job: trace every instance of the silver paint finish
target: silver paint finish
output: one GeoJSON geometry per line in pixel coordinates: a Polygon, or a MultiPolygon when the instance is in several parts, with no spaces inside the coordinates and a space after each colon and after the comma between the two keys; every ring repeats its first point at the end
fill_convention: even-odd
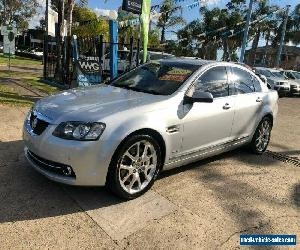
{"type": "Polygon", "coordinates": [[[56,95],[45,98],[37,102],[34,108],[35,112],[46,118],[50,124],[42,134],[38,136],[33,134],[26,119],[24,126],[23,138],[26,146],[25,153],[28,148],[35,154],[43,158],[72,166],[77,178],[70,181],[64,177],[55,175],[40,169],[34,163],[30,162],[37,170],[52,180],[74,185],[105,185],[108,168],[113,155],[121,141],[134,132],[141,129],[150,129],[160,134],[166,146],[166,151],[163,169],[169,169],[235,148],[250,141],[259,122],[267,114],[271,114],[275,118],[277,114],[277,92],[268,90],[266,86],[261,82],[262,92],[243,95],[236,95],[227,97],[215,98],[213,103],[205,103],[183,104],[184,95],[192,90],[191,86],[197,77],[204,73],[209,68],[222,65],[229,67],[240,67],[254,75],[253,73],[241,66],[231,63],[181,59],[187,63],[202,65],[175,93],[169,96],[154,95],[115,87],[102,84],[98,86],[74,89],[62,92],[56,95]],[[98,141],[75,141],[61,139],[51,135],[58,124],[67,121],[102,122],[106,124],[106,128],[98,141]],[[259,97],[262,101],[258,102],[259,97]]]}

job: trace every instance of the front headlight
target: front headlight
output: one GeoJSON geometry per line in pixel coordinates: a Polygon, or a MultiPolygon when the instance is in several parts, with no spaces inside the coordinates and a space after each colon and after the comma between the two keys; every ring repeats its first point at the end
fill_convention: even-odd
{"type": "Polygon", "coordinates": [[[98,140],[101,135],[103,132],[106,126],[104,123],[96,122],[83,122],[72,121],[68,122],[63,122],[57,126],[58,127],[54,130],[53,135],[57,137],[70,140],[89,141],[98,140]]]}

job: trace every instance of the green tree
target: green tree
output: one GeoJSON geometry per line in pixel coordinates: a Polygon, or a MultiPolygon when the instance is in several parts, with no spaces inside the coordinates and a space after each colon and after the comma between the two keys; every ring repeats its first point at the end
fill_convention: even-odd
{"type": "MultiPolygon", "coordinates": [[[[59,16],[64,16],[64,20],[65,18],[67,22],[67,35],[70,36],[72,35],[73,17],[73,11],[77,3],[79,7],[84,7],[87,5],[88,1],[89,0],[51,0],[51,5],[54,10],[57,11],[59,16]],[[64,1],[64,8],[61,8],[62,4],[62,1],[64,1]]],[[[63,24],[58,24],[59,26],[63,24]]]]}
{"type": "Polygon", "coordinates": [[[72,34],[75,35],[85,37],[90,36],[94,36],[103,35],[105,39],[107,39],[109,34],[108,27],[108,22],[103,18],[98,19],[97,15],[90,9],[86,7],[82,7],[78,5],[74,5],[73,16],[73,23],[72,34]]]}
{"type": "Polygon", "coordinates": [[[253,37],[252,47],[251,52],[249,59],[249,63],[254,66],[255,62],[256,50],[258,46],[261,36],[265,34],[266,38],[270,39],[271,31],[270,33],[270,28],[274,28],[273,27],[274,22],[271,22],[272,14],[273,12],[278,10],[278,7],[272,6],[269,5],[267,0],[262,0],[258,2],[257,1],[257,6],[255,10],[253,11],[251,19],[252,19],[252,22],[261,18],[266,15],[269,17],[260,21],[259,21],[250,27],[250,33],[253,37]]]}
{"type": "Polygon", "coordinates": [[[242,26],[237,26],[237,24],[242,22],[244,17],[242,14],[243,13],[240,9],[238,4],[234,4],[229,7],[221,9],[217,8],[209,9],[203,6],[200,10],[200,12],[203,16],[203,24],[205,36],[202,36],[208,44],[211,45],[210,41],[213,41],[214,46],[219,48],[221,47],[223,51],[223,55],[222,59],[226,61],[236,59],[236,51],[239,46],[240,48],[241,40],[241,33],[240,31],[242,26]]]}
{"type": "Polygon", "coordinates": [[[161,30],[161,37],[160,42],[163,43],[165,42],[165,36],[166,30],[172,27],[185,24],[185,21],[182,16],[182,7],[175,4],[173,0],[163,0],[160,10],[160,14],[161,14],[158,20],[157,25],[161,30]]]}
{"type": "Polygon", "coordinates": [[[30,20],[30,18],[36,14],[36,10],[39,5],[37,0],[0,0],[0,12],[1,14],[0,25],[7,23],[11,23],[15,21],[19,29],[23,29],[28,27],[28,20],[30,20]]]}
{"type": "Polygon", "coordinates": [[[300,4],[297,4],[294,9],[289,16],[287,24],[286,41],[287,42],[291,42],[295,44],[300,44],[300,4]]]}

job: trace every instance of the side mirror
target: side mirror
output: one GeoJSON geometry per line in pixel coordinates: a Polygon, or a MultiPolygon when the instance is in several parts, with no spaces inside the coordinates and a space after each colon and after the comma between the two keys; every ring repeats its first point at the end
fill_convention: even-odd
{"type": "Polygon", "coordinates": [[[184,95],[184,104],[191,104],[195,102],[199,102],[212,103],[213,101],[213,95],[211,93],[207,92],[194,91],[193,95],[191,96],[184,95]]]}

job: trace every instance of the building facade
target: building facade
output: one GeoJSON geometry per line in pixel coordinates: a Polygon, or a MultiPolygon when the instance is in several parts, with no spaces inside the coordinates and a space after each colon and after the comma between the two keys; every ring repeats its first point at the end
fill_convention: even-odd
{"type": "MultiPolygon", "coordinates": [[[[245,55],[246,63],[252,66],[260,66],[271,67],[271,68],[275,66],[275,62],[278,49],[278,47],[275,48],[270,45],[271,46],[265,46],[257,48],[254,52],[252,49],[247,50],[245,55]]],[[[286,46],[283,46],[281,57],[280,68],[287,69],[300,70],[300,47],[294,46],[290,46],[284,45],[286,46]]]]}

